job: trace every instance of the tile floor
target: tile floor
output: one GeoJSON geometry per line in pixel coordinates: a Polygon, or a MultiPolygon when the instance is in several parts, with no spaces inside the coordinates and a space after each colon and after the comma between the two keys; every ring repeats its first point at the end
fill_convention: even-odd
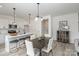
{"type": "MultiPolygon", "coordinates": [[[[76,52],[75,49],[74,44],[63,43],[54,41],[53,43],[53,47],[52,52],[54,53],[50,53],[49,57],[50,56],[53,56],[51,55],[56,56],[76,56],[76,52]]],[[[9,53],[5,52],[5,48],[4,44],[0,44],[0,56],[26,56],[26,49],[27,48],[23,47],[19,49],[18,50],[17,52],[13,52],[9,53]]]]}
{"type": "Polygon", "coordinates": [[[54,41],[53,45],[53,49],[52,49],[54,57],[55,56],[76,56],[76,53],[74,44],[64,43],[54,41]]]}

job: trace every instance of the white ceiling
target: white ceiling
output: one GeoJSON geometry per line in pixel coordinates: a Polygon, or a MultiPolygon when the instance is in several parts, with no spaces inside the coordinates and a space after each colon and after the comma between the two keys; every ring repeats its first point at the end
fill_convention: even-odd
{"type": "MultiPolygon", "coordinates": [[[[40,16],[50,15],[55,16],[69,13],[78,12],[79,12],[79,4],[77,3],[40,3],[40,16]]],[[[0,9],[0,14],[3,15],[11,15],[12,17],[13,13],[13,9],[11,9],[15,7],[16,9],[16,15],[17,17],[21,17],[24,18],[28,16],[28,13],[31,13],[33,15],[31,16],[36,16],[37,10],[37,4],[35,3],[0,3],[0,5],[4,6],[1,8],[0,9]]]]}

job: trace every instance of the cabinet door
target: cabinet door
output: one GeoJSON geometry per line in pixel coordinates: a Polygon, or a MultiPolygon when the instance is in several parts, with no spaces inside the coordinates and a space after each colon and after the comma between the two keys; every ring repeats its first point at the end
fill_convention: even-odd
{"type": "Polygon", "coordinates": [[[69,43],[69,31],[57,31],[57,41],[64,42],[65,43],[69,43]]]}

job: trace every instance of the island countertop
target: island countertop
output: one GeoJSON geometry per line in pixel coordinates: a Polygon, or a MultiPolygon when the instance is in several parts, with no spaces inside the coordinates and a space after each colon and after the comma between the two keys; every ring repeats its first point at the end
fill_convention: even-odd
{"type": "Polygon", "coordinates": [[[10,42],[10,41],[17,40],[22,39],[20,38],[25,38],[29,37],[29,39],[31,34],[32,36],[32,33],[27,33],[25,34],[19,34],[15,36],[7,35],[5,37],[5,48],[6,52],[10,52],[10,46],[12,46],[10,42]]]}

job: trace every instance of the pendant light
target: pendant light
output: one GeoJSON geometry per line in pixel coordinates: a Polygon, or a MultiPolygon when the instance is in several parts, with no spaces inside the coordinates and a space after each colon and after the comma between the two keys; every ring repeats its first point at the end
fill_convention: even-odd
{"type": "Polygon", "coordinates": [[[39,14],[39,7],[40,3],[37,3],[37,15],[35,19],[35,21],[39,20],[40,18],[41,22],[43,20],[41,16],[39,14]]]}
{"type": "Polygon", "coordinates": [[[39,7],[40,3],[37,3],[37,15],[35,19],[35,21],[36,21],[42,18],[42,17],[39,16],[39,7]]]}
{"type": "Polygon", "coordinates": [[[14,16],[13,14],[14,20],[12,23],[12,24],[16,24],[15,19],[15,12],[16,8],[13,8],[13,12],[14,16]]]}
{"type": "Polygon", "coordinates": [[[35,19],[36,22],[39,18],[39,3],[37,3],[37,15],[35,19]]]}
{"type": "Polygon", "coordinates": [[[30,20],[31,14],[30,13],[28,14],[29,18],[29,26],[30,24],[30,20]]]}
{"type": "Polygon", "coordinates": [[[29,18],[29,26],[28,24],[29,28],[29,33],[30,31],[30,24],[31,14],[30,13],[28,14],[29,18]]]}

